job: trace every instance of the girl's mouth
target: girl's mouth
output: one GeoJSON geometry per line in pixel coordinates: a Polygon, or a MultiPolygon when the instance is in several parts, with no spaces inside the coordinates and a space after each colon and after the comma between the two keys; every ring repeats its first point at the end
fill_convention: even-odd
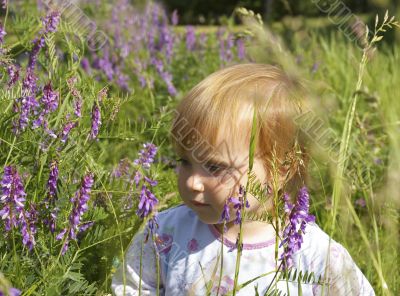
{"type": "Polygon", "coordinates": [[[204,206],[209,206],[209,204],[203,203],[196,201],[195,202],[194,200],[190,202],[195,206],[203,207],[204,206]]]}

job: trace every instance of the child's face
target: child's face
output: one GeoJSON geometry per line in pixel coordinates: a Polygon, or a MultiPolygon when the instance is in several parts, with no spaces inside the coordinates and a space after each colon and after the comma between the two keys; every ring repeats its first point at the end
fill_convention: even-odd
{"type": "MultiPolygon", "coordinates": [[[[185,155],[181,155],[182,162],[179,168],[178,186],[181,197],[185,204],[194,211],[202,222],[209,224],[217,224],[221,216],[225,202],[231,196],[237,197],[240,183],[244,186],[247,181],[248,159],[248,144],[239,145],[226,139],[223,141],[218,141],[213,153],[217,159],[213,157],[209,157],[204,161],[198,161],[196,150],[192,151],[187,151],[185,155]]],[[[261,160],[255,157],[253,167],[253,171],[256,175],[261,183],[266,182],[267,176],[261,160]]],[[[251,207],[246,211],[256,211],[259,207],[259,203],[254,196],[247,194],[247,198],[251,207]]],[[[231,220],[234,220],[235,216],[231,206],[231,220]]]]}

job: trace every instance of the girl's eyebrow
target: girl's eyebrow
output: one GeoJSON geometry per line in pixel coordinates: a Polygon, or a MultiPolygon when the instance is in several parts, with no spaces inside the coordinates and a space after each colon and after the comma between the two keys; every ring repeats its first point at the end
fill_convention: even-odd
{"type": "Polygon", "coordinates": [[[231,165],[223,160],[221,159],[210,157],[212,158],[207,159],[205,163],[208,165],[212,164],[226,167],[230,167],[231,165]]]}

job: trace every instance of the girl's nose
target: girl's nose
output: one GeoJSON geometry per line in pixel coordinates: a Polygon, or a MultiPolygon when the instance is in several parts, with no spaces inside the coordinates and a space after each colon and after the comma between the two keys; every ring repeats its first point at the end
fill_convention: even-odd
{"type": "Polygon", "coordinates": [[[187,180],[187,184],[188,188],[189,188],[194,191],[203,192],[204,190],[204,185],[202,181],[200,176],[196,174],[192,174],[187,180]]]}

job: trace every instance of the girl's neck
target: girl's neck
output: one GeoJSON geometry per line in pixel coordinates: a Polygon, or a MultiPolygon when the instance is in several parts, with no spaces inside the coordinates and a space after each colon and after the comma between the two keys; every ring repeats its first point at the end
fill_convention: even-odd
{"type": "MultiPolygon", "coordinates": [[[[264,242],[275,238],[275,231],[271,223],[256,221],[244,221],[242,224],[242,229],[243,243],[251,244],[264,242]]],[[[238,237],[238,234],[240,230],[240,225],[236,223],[235,225],[233,221],[226,224],[227,231],[224,233],[224,237],[233,242],[235,242],[238,237]]],[[[221,235],[224,227],[223,224],[215,224],[215,226],[218,230],[221,235]]]]}

